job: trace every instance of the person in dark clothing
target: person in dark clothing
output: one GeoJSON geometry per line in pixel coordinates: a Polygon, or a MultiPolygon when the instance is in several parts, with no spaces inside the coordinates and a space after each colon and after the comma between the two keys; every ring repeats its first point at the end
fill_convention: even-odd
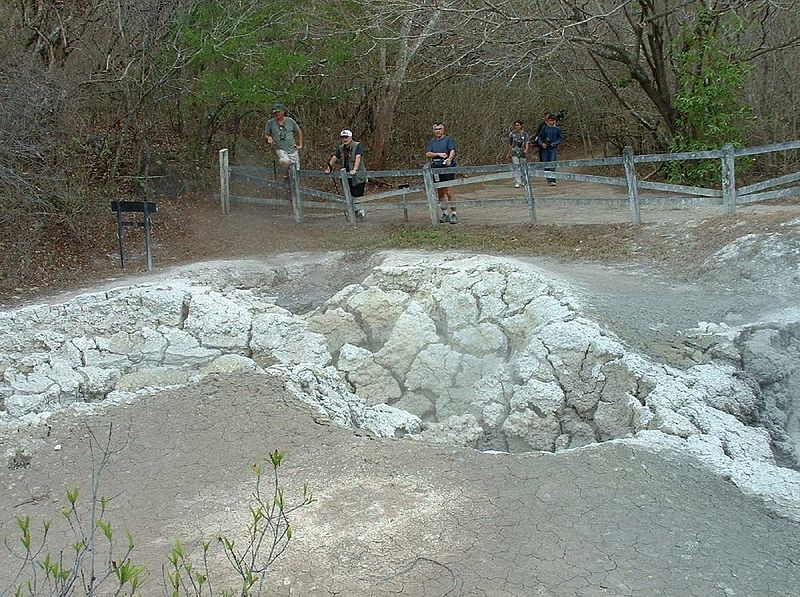
{"type": "MultiPolygon", "coordinates": [[[[335,152],[329,159],[325,171],[329,174],[337,162],[341,162],[344,168],[351,177],[348,182],[352,198],[363,197],[367,180],[363,148],[361,142],[354,140],[352,131],[345,129],[340,132],[340,143],[335,152]]],[[[365,209],[356,209],[356,218],[360,221],[366,219],[365,209]]]]}
{"type": "MultiPolygon", "coordinates": [[[[564,136],[562,130],[557,124],[554,115],[547,113],[544,125],[538,132],[535,140],[535,144],[539,149],[539,158],[540,162],[554,162],[558,160],[558,148],[564,141],[564,136]]],[[[553,177],[546,180],[550,186],[556,186],[556,181],[553,177]]],[[[548,171],[555,171],[555,168],[544,168],[548,171]]]]}

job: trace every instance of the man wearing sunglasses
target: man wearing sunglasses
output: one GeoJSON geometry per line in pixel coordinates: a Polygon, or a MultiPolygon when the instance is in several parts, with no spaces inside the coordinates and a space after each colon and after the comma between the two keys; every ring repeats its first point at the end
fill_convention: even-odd
{"type": "Polygon", "coordinates": [[[266,122],[264,134],[268,143],[275,151],[278,161],[284,169],[285,181],[288,185],[288,169],[293,164],[300,169],[299,152],[303,147],[303,133],[296,121],[290,117],[286,116],[286,108],[282,103],[278,102],[272,106],[272,118],[266,122]]]}

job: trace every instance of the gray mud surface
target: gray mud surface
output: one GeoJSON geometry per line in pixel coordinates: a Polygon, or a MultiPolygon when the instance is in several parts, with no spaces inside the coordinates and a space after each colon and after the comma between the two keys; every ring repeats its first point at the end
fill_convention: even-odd
{"type": "MultiPolygon", "coordinates": [[[[5,499],[0,502],[1,535],[14,535],[14,516],[28,513],[35,519],[57,518],[66,488],[91,476],[88,429],[102,436],[111,423],[120,449],[103,479],[103,495],[115,496],[109,509],[116,528],[129,528],[137,540],[139,559],[150,563],[151,577],[142,594],[162,594],[159,563],[176,537],[197,549],[197,542],[222,532],[236,535],[246,520],[246,503],[254,485],[250,465],[277,447],[288,451],[281,481],[294,496],[307,479],[319,500],[295,516],[296,538],[271,574],[270,595],[721,595],[794,595],[800,583],[800,525],[770,515],[761,503],[674,452],[656,454],[611,443],[564,453],[513,456],[431,446],[410,440],[378,441],[314,418],[270,378],[238,376],[162,393],[81,421],[73,415],[57,415],[47,427],[34,432],[38,445],[26,467],[0,470],[5,499]]],[[[0,559],[1,578],[6,581],[14,562],[4,553],[0,559]]]]}

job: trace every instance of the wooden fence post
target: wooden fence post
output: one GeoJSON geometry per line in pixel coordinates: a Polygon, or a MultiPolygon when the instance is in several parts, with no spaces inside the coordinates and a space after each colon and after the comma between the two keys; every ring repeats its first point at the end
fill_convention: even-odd
{"type": "Polygon", "coordinates": [[[727,144],[722,149],[722,161],[721,165],[723,204],[725,213],[731,215],[735,214],[736,204],[735,158],[733,145],[727,144]]]}
{"type": "Polygon", "coordinates": [[[345,203],[346,216],[348,223],[352,224],[356,223],[355,211],[350,187],[348,183],[348,171],[344,167],[340,171],[341,184],[345,203]]]}
{"type": "Polygon", "coordinates": [[[223,214],[230,214],[230,174],[229,167],[228,148],[219,150],[220,194],[221,209],[223,214]]]}
{"type": "Polygon", "coordinates": [[[293,212],[293,216],[296,223],[301,224],[304,218],[302,200],[300,188],[300,182],[299,171],[296,164],[293,163],[289,165],[288,171],[293,212]]]}
{"type": "Polygon", "coordinates": [[[435,186],[432,168],[430,164],[425,164],[422,170],[424,183],[429,210],[430,217],[432,226],[438,224],[438,194],[435,186]]]}
{"type": "Polygon", "coordinates": [[[639,199],[637,179],[635,168],[633,149],[629,146],[625,146],[623,152],[623,161],[628,193],[630,214],[632,222],[636,224],[640,224],[641,220],[639,199]]]}
{"type": "Polygon", "coordinates": [[[151,202],[145,200],[143,208],[143,212],[145,237],[147,271],[152,271],[152,236],[151,238],[152,225],[150,217],[150,208],[151,202]]]}
{"type": "Polygon", "coordinates": [[[520,158],[519,163],[522,178],[526,193],[526,198],[530,219],[532,223],[536,223],[535,205],[535,201],[532,189],[532,181],[528,167],[528,162],[524,158],[520,158]]]}
{"type": "MultiPolygon", "coordinates": [[[[409,222],[408,209],[408,197],[407,192],[404,191],[402,195],[402,200],[404,220],[405,222],[409,222]]],[[[408,189],[410,185],[407,183],[403,183],[398,185],[398,189],[408,189]]]]}

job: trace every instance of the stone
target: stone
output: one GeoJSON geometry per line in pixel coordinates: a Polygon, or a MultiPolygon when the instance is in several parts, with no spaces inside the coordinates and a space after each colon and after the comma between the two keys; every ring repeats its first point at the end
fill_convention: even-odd
{"type": "Polygon", "coordinates": [[[412,438],[436,444],[458,445],[468,447],[476,447],[485,433],[474,416],[469,414],[451,416],[438,423],[425,424],[424,429],[412,438]]]}
{"type": "Polygon", "coordinates": [[[273,312],[257,314],[252,321],[252,332],[249,344],[254,361],[266,366],[275,362],[293,365],[308,363],[325,366],[332,361],[324,336],[310,331],[307,322],[294,316],[290,312],[275,306],[273,312]]]}
{"type": "Polygon", "coordinates": [[[367,345],[367,337],[360,327],[354,315],[339,307],[335,307],[322,311],[317,311],[307,316],[308,327],[311,332],[319,333],[325,337],[330,352],[335,355],[345,343],[363,347],[367,345]]]}
{"type": "Polygon", "coordinates": [[[406,309],[406,305],[410,299],[408,295],[403,292],[395,290],[386,291],[374,286],[368,286],[359,292],[351,295],[347,301],[347,310],[353,313],[366,333],[369,344],[368,348],[377,348],[386,342],[397,320],[406,309]]]}
{"type": "Polygon", "coordinates": [[[452,333],[451,338],[455,349],[463,353],[479,356],[486,355],[497,355],[506,356],[508,348],[508,340],[501,328],[492,323],[484,322],[469,328],[456,330],[452,333]]]}
{"type": "Polygon", "coordinates": [[[434,322],[417,302],[411,302],[403,313],[399,315],[385,343],[375,355],[375,361],[390,370],[395,375],[402,379],[407,374],[422,351],[431,344],[438,342],[439,338],[434,322]]]}
{"type": "Polygon", "coordinates": [[[405,392],[401,398],[392,404],[398,408],[415,415],[424,420],[429,420],[432,416],[434,412],[434,405],[425,395],[412,392],[405,392]]]}
{"type": "Polygon", "coordinates": [[[201,345],[207,348],[226,350],[246,354],[252,321],[252,314],[248,305],[244,305],[215,291],[204,293],[199,292],[192,294],[188,314],[183,324],[183,329],[195,337],[201,345]]]}
{"type": "Polygon", "coordinates": [[[405,378],[404,383],[406,389],[412,391],[425,391],[435,396],[449,391],[454,384],[454,377],[457,371],[460,360],[460,355],[451,350],[448,346],[436,343],[426,346],[415,358],[405,378]]]}
{"type": "Polygon", "coordinates": [[[359,426],[372,432],[379,437],[390,438],[398,438],[409,434],[418,433],[421,429],[421,421],[417,416],[404,411],[398,408],[384,404],[376,404],[365,409],[359,422],[359,426]]]}
{"type": "Polygon", "coordinates": [[[528,451],[532,450],[549,451],[555,451],[555,440],[561,435],[559,422],[555,414],[542,412],[538,413],[533,409],[511,411],[502,424],[502,429],[509,441],[509,446],[516,445],[516,451],[528,451]]]}
{"type": "Polygon", "coordinates": [[[187,370],[170,367],[156,367],[154,368],[145,368],[122,375],[115,384],[115,389],[124,391],[133,392],[147,388],[161,388],[171,386],[183,385],[188,382],[189,374],[187,370]]]}
{"type": "Polygon", "coordinates": [[[356,394],[365,400],[367,405],[372,405],[382,403],[389,404],[402,397],[402,391],[397,381],[388,370],[375,362],[374,355],[368,350],[345,343],[340,350],[337,368],[346,373],[346,379],[353,385],[356,394]]]}
{"type": "Polygon", "coordinates": [[[200,377],[215,374],[226,374],[236,372],[260,372],[262,370],[256,362],[250,358],[235,354],[226,354],[218,357],[200,369],[198,373],[200,377]]]}

